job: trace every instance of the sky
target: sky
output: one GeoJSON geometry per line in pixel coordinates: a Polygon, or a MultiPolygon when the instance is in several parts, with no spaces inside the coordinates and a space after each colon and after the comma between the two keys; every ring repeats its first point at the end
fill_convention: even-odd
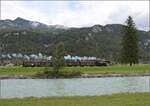
{"type": "Polygon", "coordinates": [[[30,20],[35,21],[41,22],[50,25],[62,25],[70,27],[81,27],[92,26],[96,24],[102,25],[111,24],[125,24],[125,20],[126,20],[128,16],[132,16],[137,28],[143,30],[149,30],[149,1],[14,1],[6,1],[2,0],[1,5],[1,19],[10,19],[14,20],[15,18],[19,17],[30,20]]]}

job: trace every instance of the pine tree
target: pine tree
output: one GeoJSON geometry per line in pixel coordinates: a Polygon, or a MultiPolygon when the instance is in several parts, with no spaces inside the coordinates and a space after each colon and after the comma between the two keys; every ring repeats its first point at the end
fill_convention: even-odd
{"type": "Polygon", "coordinates": [[[65,43],[61,42],[57,44],[53,53],[52,60],[54,74],[57,76],[59,73],[60,69],[62,69],[63,68],[65,64],[64,55],[65,55],[64,44],[65,43]]]}
{"type": "Polygon", "coordinates": [[[139,59],[138,50],[138,36],[137,38],[135,23],[134,23],[132,18],[133,17],[129,16],[126,22],[126,26],[123,28],[124,36],[123,34],[122,44],[121,57],[121,61],[122,63],[127,64],[129,63],[131,67],[133,63],[134,64],[138,63],[138,57],[139,59]]]}

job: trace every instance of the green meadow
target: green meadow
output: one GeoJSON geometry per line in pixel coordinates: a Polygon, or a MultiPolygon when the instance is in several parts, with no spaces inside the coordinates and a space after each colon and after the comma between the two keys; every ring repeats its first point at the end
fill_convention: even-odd
{"type": "MultiPolygon", "coordinates": [[[[97,67],[66,67],[62,70],[65,72],[78,72],[90,74],[109,74],[113,73],[122,74],[143,73],[150,72],[150,65],[146,64],[140,64],[138,65],[134,65],[130,67],[129,65],[115,65],[109,66],[105,67],[107,66],[97,67]]],[[[1,65],[0,70],[0,76],[8,76],[21,75],[28,76],[35,75],[35,74],[43,72],[47,70],[52,70],[52,67],[46,67],[48,68],[42,67],[23,67],[19,66],[21,67],[16,66],[8,67],[2,67],[1,65]]]]}
{"type": "Polygon", "coordinates": [[[12,99],[0,99],[0,106],[150,106],[150,93],[124,93],[122,94],[105,95],[103,96],[82,96],[64,97],[55,97],[37,98],[32,98],[16,99],[18,98],[12,99]]]}

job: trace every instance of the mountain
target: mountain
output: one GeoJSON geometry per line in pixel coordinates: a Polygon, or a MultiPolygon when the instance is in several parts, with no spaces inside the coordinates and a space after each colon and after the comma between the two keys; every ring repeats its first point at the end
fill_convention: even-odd
{"type": "MultiPolygon", "coordinates": [[[[55,44],[61,41],[63,41],[65,44],[66,53],[71,55],[86,56],[97,56],[101,58],[105,58],[111,60],[118,61],[121,45],[122,33],[122,29],[125,25],[117,24],[109,24],[104,26],[100,25],[95,25],[90,27],[74,28],[70,28],[59,25],[53,25],[49,26],[38,22],[26,20],[21,18],[18,18],[14,20],[0,20],[0,54],[14,53],[18,53],[29,54],[36,53],[34,54],[41,53],[51,55],[55,44]]],[[[145,31],[137,30],[138,38],[139,36],[139,41],[140,57],[141,61],[150,61],[150,33],[145,31]]]]}
{"type": "Polygon", "coordinates": [[[39,29],[42,30],[40,29],[44,30],[57,29],[66,29],[67,27],[60,25],[53,25],[49,26],[45,24],[35,21],[30,21],[19,17],[14,20],[10,20],[8,19],[4,20],[0,20],[0,29],[16,28],[19,29],[39,29]]]}

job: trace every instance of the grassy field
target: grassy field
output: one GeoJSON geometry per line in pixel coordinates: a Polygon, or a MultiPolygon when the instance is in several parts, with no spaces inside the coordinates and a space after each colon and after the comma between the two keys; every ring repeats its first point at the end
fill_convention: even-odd
{"type": "MultiPolygon", "coordinates": [[[[125,74],[130,73],[139,73],[150,72],[150,65],[147,65],[141,64],[139,65],[134,65],[131,67],[128,65],[118,65],[103,67],[65,67],[64,70],[65,71],[67,72],[76,71],[84,73],[92,74],[96,74],[98,73],[102,74],[117,73],[125,74]]],[[[0,67],[0,76],[6,76],[21,75],[28,76],[36,74],[40,72],[42,72],[46,69],[43,67],[0,67]]],[[[51,69],[50,67],[49,69],[51,69]]]]}
{"type": "Polygon", "coordinates": [[[0,99],[0,106],[150,106],[150,93],[129,93],[125,93],[123,94],[115,94],[111,95],[97,96],[92,96],[74,97],[56,97],[38,98],[34,98],[16,99],[0,99]]]}
{"type": "Polygon", "coordinates": [[[137,73],[150,72],[150,65],[145,65],[139,64],[141,65],[134,65],[131,67],[128,65],[117,65],[109,66],[105,67],[107,66],[99,67],[75,67],[77,68],[71,67],[67,67],[66,66],[65,71],[79,71],[85,73],[105,73],[103,74],[108,73],[135,73],[135,72],[137,73]]]}
{"type": "Polygon", "coordinates": [[[45,68],[43,67],[0,67],[0,76],[8,76],[19,75],[23,75],[27,76],[36,74],[40,72],[43,72],[45,68]]]}

